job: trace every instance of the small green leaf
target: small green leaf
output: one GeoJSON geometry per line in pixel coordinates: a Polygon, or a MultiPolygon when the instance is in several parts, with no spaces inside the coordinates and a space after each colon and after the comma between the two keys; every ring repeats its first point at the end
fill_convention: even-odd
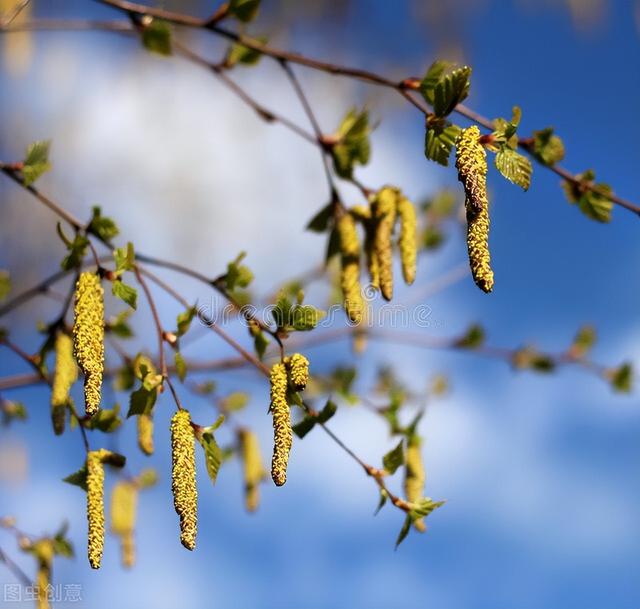
{"type": "Polygon", "coordinates": [[[541,353],[531,346],[527,346],[517,350],[512,357],[512,364],[517,369],[528,369],[543,373],[549,373],[555,370],[556,364],[551,356],[541,353]]]}
{"type": "Polygon", "coordinates": [[[301,421],[294,425],[292,427],[293,432],[301,439],[305,437],[313,428],[316,422],[314,417],[305,416],[301,421]]]}
{"type": "Polygon", "coordinates": [[[106,326],[106,330],[119,338],[125,339],[133,337],[133,331],[127,321],[131,313],[131,309],[125,309],[117,314],[116,316],[108,320],[106,326]]]}
{"type": "Polygon", "coordinates": [[[331,218],[332,220],[335,209],[335,204],[332,202],[323,207],[308,223],[306,229],[315,232],[320,233],[324,232],[328,229],[331,218]]]}
{"type": "Polygon", "coordinates": [[[316,424],[316,423],[323,424],[333,417],[337,410],[337,406],[332,400],[328,400],[322,410],[315,416],[308,414],[298,423],[292,427],[295,434],[300,438],[302,438],[310,432],[316,424]]]}
{"type": "Polygon", "coordinates": [[[262,361],[267,348],[269,344],[269,341],[261,330],[260,332],[256,333],[254,337],[254,347],[259,359],[262,361]]]}
{"type": "Polygon", "coordinates": [[[230,0],[229,5],[229,13],[236,17],[239,20],[243,22],[249,22],[254,20],[260,8],[260,0],[230,0]]]}
{"type": "Polygon", "coordinates": [[[70,558],[74,558],[74,550],[72,542],[68,539],[66,535],[68,527],[66,522],[61,529],[56,533],[52,540],[53,550],[55,555],[70,558]]]}
{"type": "Polygon", "coordinates": [[[485,340],[485,332],[483,327],[478,324],[474,324],[469,327],[464,335],[456,341],[455,345],[458,347],[468,349],[476,349],[482,346],[485,340]]]}
{"type": "Polygon", "coordinates": [[[396,447],[383,456],[383,467],[389,474],[393,474],[404,463],[404,459],[403,440],[401,440],[396,447]]]}
{"type": "Polygon", "coordinates": [[[135,310],[137,305],[137,290],[131,286],[126,284],[120,280],[114,280],[112,283],[112,291],[113,295],[121,299],[133,309],[135,310]]]}
{"type": "Polygon", "coordinates": [[[240,264],[247,254],[245,252],[241,252],[234,261],[227,264],[227,272],[224,278],[227,290],[231,291],[235,289],[236,287],[245,288],[249,286],[253,279],[253,274],[248,266],[240,264]]]}
{"type": "Polygon", "coordinates": [[[571,356],[579,359],[585,357],[594,345],[596,341],[596,332],[594,326],[586,325],[579,329],[569,350],[571,356]]]}
{"type": "Polygon", "coordinates": [[[331,148],[335,171],[340,177],[348,179],[352,177],[355,164],[365,165],[369,162],[370,154],[370,146],[369,137],[370,131],[368,111],[365,109],[359,112],[354,108],[349,111],[340,125],[336,134],[337,142],[331,148]]]}
{"type": "MultiPolygon", "coordinates": [[[[261,59],[263,54],[259,51],[245,46],[239,43],[233,43],[230,47],[227,53],[225,64],[230,67],[239,64],[247,66],[252,66],[257,64],[261,59]]],[[[263,44],[267,43],[267,37],[261,36],[252,39],[263,44]]]]}
{"type": "Polygon", "coordinates": [[[180,336],[184,335],[189,330],[191,322],[196,314],[196,307],[192,307],[178,314],[177,319],[177,330],[176,334],[180,336]]]}
{"type": "Polygon", "coordinates": [[[570,203],[576,203],[581,211],[588,217],[593,220],[605,223],[610,222],[613,204],[610,198],[611,192],[611,187],[603,183],[595,183],[595,174],[592,170],[588,170],[580,174],[576,175],[576,181],[563,180],[562,186],[570,203]],[[597,189],[600,192],[594,192],[593,188],[597,189]]]}
{"type": "Polygon", "coordinates": [[[235,412],[243,409],[249,402],[249,393],[237,391],[230,394],[220,400],[220,409],[225,412],[235,412]]]}
{"type": "Polygon", "coordinates": [[[421,240],[423,248],[429,250],[434,250],[441,246],[445,238],[445,235],[437,224],[429,224],[424,229],[421,240]]]}
{"type": "Polygon", "coordinates": [[[415,503],[410,504],[412,508],[409,514],[413,521],[415,520],[426,517],[434,511],[445,504],[445,501],[433,501],[430,497],[425,497],[415,503]]]}
{"type": "Polygon", "coordinates": [[[209,432],[205,432],[198,435],[198,439],[204,451],[207,471],[211,481],[215,484],[222,460],[222,451],[217,443],[213,434],[209,432]]]}
{"type": "Polygon", "coordinates": [[[165,21],[154,18],[150,24],[146,25],[142,31],[142,40],[143,46],[149,51],[164,56],[170,56],[172,53],[172,33],[169,24],[165,21]]]}
{"type": "Polygon", "coordinates": [[[86,491],[87,491],[87,468],[85,463],[79,470],[62,479],[63,481],[73,485],[77,486],[86,491]]]}
{"type": "Polygon", "coordinates": [[[379,502],[376,509],[373,515],[377,515],[384,506],[386,503],[388,499],[388,493],[384,490],[386,489],[380,489],[380,497],[379,502]]]}
{"type": "Polygon", "coordinates": [[[50,140],[44,140],[32,143],[27,149],[23,165],[22,172],[23,182],[25,186],[30,186],[42,175],[52,169],[48,159],[50,144],[50,140]]]}
{"type": "Polygon", "coordinates": [[[407,536],[410,530],[413,521],[411,517],[408,513],[404,521],[395,543],[395,549],[397,549],[407,536]]]}
{"type": "Polygon", "coordinates": [[[434,91],[436,86],[446,72],[452,68],[454,64],[450,62],[442,60],[435,60],[429,68],[425,76],[420,83],[420,91],[427,102],[432,106],[434,102],[434,91]]]}
{"type": "Polygon", "coordinates": [[[146,414],[150,413],[157,399],[157,389],[149,390],[142,386],[130,394],[129,409],[127,413],[127,418],[135,415],[146,414]]]}
{"type": "Polygon", "coordinates": [[[80,266],[85,255],[89,242],[85,236],[77,232],[72,241],[65,235],[60,222],[56,224],[57,233],[69,251],[61,263],[61,268],[64,270],[71,270],[80,266]]]}
{"type": "Polygon", "coordinates": [[[135,253],[133,244],[129,241],[126,247],[118,248],[114,249],[114,259],[116,267],[116,273],[119,277],[124,272],[133,270],[135,263],[135,253]]]}
{"type": "Polygon", "coordinates": [[[533,168],[529,159],[507,146],[503,146],[497,153],[495,159],[495,166],[506,179],[526,190],[530,187],[531,176],[533,168]]]}
{"type": "Polygon", "coordinates": [[[626,362],[616,368],[609,371],[608,374],[612,387],[616,392],[625,393],[630,393],[633,386],[633,368],[631,363],[626,362]]]}
{"type": "Polygon", "coordinates": [[[101,408],[96,415],[93,416],[85,425],[90,429],[96,429],[106,433],[110,433],[121,427],[122,421],[119,415],[119,405],[117,404],[111,409],[101,408]]]}
{"type": "Polygon", "coordinates": [[[174,355],[174,359],[176,370],[177,375],[181,382],[184,382],[187,373],[187,369],[185,361],[180,351],[175,351],[174,355]]]}
{"type": "Polygon", "coordinates": [[[433,100],[434,113],[439,117],[444,117],[449,115],[455,108],[460,103],[468,96],[470,85],[469,78],[471,74],[471,67],[465,66],[453,71],[439,80],[434,89],[433,100]]]}
{"type": "Polygon", "coordinates": [[[11,282],[10,275],[9,271],[5,270],[0,270],[0,301],[6,298],[10,292],[11,288],[11,282]]]}
{"type": "Polygon", "coordinates": [[[101,208],[95,205],[92,209],[92,217],[87,227],[88,232],[97,236],[104,241],[109,241],[119,234],[119,230],[115,222],[111,218],[101,215],[101,208]]]}
{"type": "Polygon", "coordinates": [[[324,424],[333,417],[337,411],[337,406],[330,398],[325,405],[316,418],[316,422],[324,424]]]}
{"type": "Polygon", "coordinates": [[[552,126],[545,129],[533,132],[533,141],[532,152],[538,161],[547,166],[551,166],[561,161],[564,157],[565,152],[563,142],[561,138],[555,135],[552,126]]]}
{"type": "Polygon", "coordinates": [[[460,133],[460,128],[442,119],[432,119],[431,117],[427,119],[425,141],[425,155],[427,159],[434,161],[444,166],[448,166],[450,154],[460,133]]]}

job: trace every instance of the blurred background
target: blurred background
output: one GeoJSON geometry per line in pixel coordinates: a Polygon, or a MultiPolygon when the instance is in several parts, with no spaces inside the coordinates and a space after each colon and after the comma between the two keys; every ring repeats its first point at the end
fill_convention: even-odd
{"type": "MultiPolygon", "coordinates": [[[[223,465],[215,488],[208,480],[199,450],[199,547],[191,554],[180,546],[170,491],[169,419],[175,407],[166,393],[156,408],[156,455],[145,458],[135,446],[135,425],[129,423],[103,443],[127,454],[132,474],[152,465],[160,474],[159,484],[140,496],[137,565],[130,573],[121,569],[117,541],[108,537],[102,569],[94,573],[85,559],[85,494],[60,480],[81,465],[84,455],[78,432],[55,438],[51,430],[47,388],[34,387],[4,392],[3,397],[25,402],[30,418],[0,430],[0,458],[15,465],[2,468],[0,514],[15,515],[22,529],[39,535],[68,520],[77,558],[55,561],[55,582],[81,585],[82,607],[105,607],[345,608],[430,607],[441,609],[639,607],[637,565],[640,558],[640,414],[637,393],[617,395],[607,383],[572,366],[548,375],[515,372],[503,362],[461,353],[373,343],[359,359],[356,390],[368,391],[381,364],[391,366],[410,389],[423,392],[435,374],[447,373],[452,387],[445,397],[429,405],[422,423],[428,495],[448,503],[430,517],[425,535],[413,534],[394,552],[402,514],[388,507],[372,517],[378,499],[374,483],[319,430],[294,443],[287,486],[263,485],[261,510],[250,516],[244,511],[240,465],[236,459],[223,465]]],[[[51,138],[53,169],[37,185],[83,219],[97,203],[120,224],[122,243],[215,276],[243,249],[255,277],[253,291],[263,297],[285,280],[322,263],[326,238],[303,230],[311,216],[327,202],[328,192],[317,150],[278,125],[266,125],[206,71],[177,57],[163,58],[146,53],[135,37],[95,32],[40,32],[2,35],[0,42],[0,160],[20,160],[29,142],[51,138]]],[[[640,127],[640,5],[630,0],[265,1],[251,34],[266,34],[275,46],[401,78],[422,75],[435,58],[458,59],[474,66],[469,106],[489,117],[508,116],[514,103],[523,107],[522,134],[553,125],[566,142],[566,166],[576,173],[590,167],[620,195],[637,201],[640,127]]],[[[444,246],[421,258],[416,286],[398,290],[396,302],[430,306],[430,326],[412,329],[416,335],[454,336],[476,321],[486,328],[489,343],[512,348],[532,342],[545,351],[563,351],[582,322],[594,324],[599,336],[593,359],[608,365],[640,361],[638,219],[616,206],[610,226],[591,222],[566,201],[555,175],[536,165],[531,190],[525,194],[490,170],[495,292],[487,298],[468,277],[426,298],[426,286],[467,259],[462,232],[454,226],[444,246]]],[[[423,117],[394,93],[300,68],[296,69],[325,132],[331,132],[349,107],[366,104],[378,126],[372,137],[372,161],[357,174],[366,185],[398,184],[417,203],[448,186],[458,192],[455,170],[425,161],[423,117]]],[[[64,252],[52,214],[6,178],[0,181],[0,268],[11,270],[14,295],[57,269],[64,252]]],[[[384,421],[362,408],[341,406],[330,426],[367,461],[374,464],[394,445],[384,421]]],[[[278,65],[264,59],[256,68],[236,68],[231,75],[265,105],[305,125],[304,114],[278,65]]],[[[252,400],[239,417],[259,433],[265,459],[270,455],[271,429],[265,380],[247,369],[212,375],[220,392],[248,391],[252,400]]],[[[59,304],[39,297],[2,320],[16,342],[31,352],[41,344],[35,322],[54,318],[59,304]]],[[[119,14],[90,1],[34,0],[21,18],[120,18],[119,14]]],[[[318,374],[355,363],[349,340],[305,350],[318,374]]],[[[228,345],[196,326],[184,356],[209,360],[233,354],[228,345]]],[[[141,297],[130,351],[156,347],[151,317],[141,297]]],[[[223,41],[185,30],[180,39],[215,61],[225,52],[223,41]]],[[[206,287],[169,272],[162,273],[189,301],[212,302],[206,287]]],[[[180,388],[181,396],[200,423],[212,422],[217,415],[209,402],[180,388]]],[[[205,16],[216,8],[210,2],[166,0],[162,7],[205,16]]],[[[30,370],[11,353],[0,348],[1,377],[30,370]]],[[[32,559],[18,553],[11,535],[0,530],[0,545],[29,573],[32,559]]],[[[160,314],[169,327],[181,309],[159,293],[160,314]]],[[[329,289],[314,283],[307,299],[318,307],[326,305],[329,289]]],[[[246,328],[230,322],[227,330],[247,345],[246,328]]],[[[344,187],[347,203],[361,202],[358,191],[344,187]]],[[[17,581],[0,564],[0,583],[17,581]]],[[[107,388],[105,402],[127,401],[107,388]]],[[[222,445],[233,439],[224,426],[218,435],[222,445]]],[[[110,315],[125,306],[109,300],[110,315]]]]}

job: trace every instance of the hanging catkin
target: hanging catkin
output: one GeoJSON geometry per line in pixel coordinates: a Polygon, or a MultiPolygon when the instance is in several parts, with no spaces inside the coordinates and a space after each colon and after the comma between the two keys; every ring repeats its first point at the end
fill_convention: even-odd
{"type": "Polygon", "coordinates": [[[490,265],[490,255],[488,243],[489,227],[490,222],[489,217],[486,183],[487,164],[485,150],[479,140],[480,132],[477,126],[471,126],[461,132],[456,144],[456,164],[459,179],[462,183],[465,191],[465,203],[468,228],[467,233],[468,254],[473,278],[478,287],[485,292],[491,292],[494,282],[493,272],[490,265]]]}
{"type": "Polygon", "coordinates": [[[277,363],[272,366],[270,377],[270,392],[271,404],[270,408],[273,416],[274,442],[271,471],[272,479],[277,486],[285,485],[289,455],[292,444],[292,434],[290,414],[290,409],[287,399],[287,389],[288,383],[286,366],[282,363],[277,363]]]}
{"type": "Polygon", "coordinates": [[[345,310],[350,321],[356,324],[360,322],[362,317],[363,303],[360,281],[360,246],[354,219],[349,213],[345,213],[337,220],[337,228],[339,239],[341,258],[341,285],[345,310]]]}
{"type": "Polygon", "coordinates": [[[417,226],[415,210],[413,204],[405,196],[399,196],[397,203],[397,212],[400,222],[400,233],[398,242],[401,258],[401,262],[403,277],[406,284],[410,285],[414,282],[416,274],[417,246],[417,226]]]}
{"type": "Polygon", "coordinates": [[[117,482],[113,489],[111,499],[111,528],[112,532],[120,537],[121,542],[122,562],[123,566],[129,568],[133,566],[135,559],[135,548],[133,535],[135,526],[138,492],[137,486],[133,483],[129,481],[124,480],[117,482]]]}
{"type": "MultiPolygon", "coordinates": [[[[405,456],[405,467],[404,490],[407,501],[414,503],[419,501],[423,496],[425,481],[426,477],[420,447],[420,440],[416,436],[412,436],[407,442],[407,446],[405,456]]],[[[416,529],[422,532],[426,529],[423,518],[414,521],[414,525],[416,529]]]]}
{"type": "Polygon", "coordinates": [[[70,399],[69,393],[73,384],[77,379],[77,368],[73,354],[73,340],[66,332],[60,332],[56,335],[55,344],[55,367],[52,384],[51,401],[51,412],[52,422],[55,434],[60,435],[64,431],[67,407],[70,399]]]}
{"type": "Polygon", "coordinates": [[[154,451],[153,433],[154,425],[152,415],[143,413],[137,417],[137,432],[138,446],[143,453],[147,455],[152,455],[154,451]]]}
{"type": "Polygon", "coordinates": [[[387,301],[391,300],[393,292],[393,269],[392,246],[392,236],[395,219],[398,191],[391,187],[383,187],[375,196],[372,202],[372,210],[376,225],[374,241],[374,251],[377,261],[381,294],[387,301]]]}
{"type": "Polygon", "coordinates": [[[262,463],[258,439],[255,433],[246,429],[239,430],[239,439],[241,456],[243,464],[245,493],[245,502],[246,508],[249,512],[253,512],[258,508],[259,502],[259,484],[265,478],[266,472],[262,463]]]}
{"type": "Polygon", "coordinates": [[[88,558],[92,569],[99,569],[104,547],[105,524],[104,507],[104,460],[110,451],[101,449],[96,451],[90,451],[87,456],[86,466],[87,470],[87,508],[88,530],[88,558]]]}
{"type": "Polygon", "coordinates": [[[37,609],[50,609],[50,604],[49,602],[52,591],[51,584],[51,570],[54,553],[53,540],[44,538],[34,542],[30,550],[35,556],[37,560],[36,589],[37,599],[37,609]]]}
{"type": "Polygon", "coordinates": [[[309,362],[306,357],[299,353],[296,353],[285,359],[285,363],[288,369],[291,386],[297,391],[301,391],[305,389],[309,378],[309,362]]]}
{"type": "Polygon", "coordinates": [[[175,509],[180,518],[181,542],[184,547],[190,550],[195,548],[197,529],[197,496],[195,458],[195,437],[191,422],[190,413],[186,410],[178,410],[173,417],[171,423],[172,471],[172,489],[175,509]]]}
{"type": "Polygon", "coordinates": [[[74,353],[79,366],[84,374],[85,402],[85,408],[87,416],[93,416],[99,409],[101,394],[101,388],[104,364],[104,314],[103,289],[98,276],[89,272],[85,272],[80,275],[76,286],[75,299],[75,318],[73,331],[74,339],[74,353]]]}

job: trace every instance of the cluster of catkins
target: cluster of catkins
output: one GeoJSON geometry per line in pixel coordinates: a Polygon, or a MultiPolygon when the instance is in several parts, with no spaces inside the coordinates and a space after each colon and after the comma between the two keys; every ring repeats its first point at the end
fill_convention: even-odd
{"type": "Polygon", "coordinates": [[[485,149],[480,141],[480,132],[477,126],[472,126],[462,131],[456,143],[456,167],[458,171],[458,176],[464,187],[467,224],[467,239],[468,253],[472,275],[477,286],[486,293],[491,292],[494,284],[494,277],[490,262],[490,255],[488,243],[489,229],[489,208],[486,183],[487,165],[485,149]]]}
{"type": "Polygon", "coordinates": [[[412,284],[416,275],[417,244],[416,217],[414,206],[397,188],[386,186],[369,197],[369,206],[355,206],[345,212],[338,218],[337,223],[341,260],[341,285],[345,310],[350,321],[356,324],[361,322],[365,313],[360,278],[361,248],[357,230],[357,223],[361,223],[365,233],[364,247],[371,286],[380,290],[385,300],[391,300],[393,293],[393,240],[396,221],[399,221],[398,247],[400,254],[403,277],[408,285],[412,284]]]}

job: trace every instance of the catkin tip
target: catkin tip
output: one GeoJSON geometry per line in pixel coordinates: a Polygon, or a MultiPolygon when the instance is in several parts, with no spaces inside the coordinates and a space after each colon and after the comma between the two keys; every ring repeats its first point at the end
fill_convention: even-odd
{"type": "Polygon", "coordinates": [[[171,422],[172,470],[172,489],[175,509],[180,518],[180,539],[183,546],[191,551],[195,548],[197,529],[197,496],[195,458],[195,437],[191,422],[190,413],[186,410],[179,410],[174,415],[171,422]]]}
{"type": "Polygon", "coordinates": [[[360,246],[355,221],[351,214],[345,213],[337,221],[341,258],[341,274],[340,278],[345,310],[350,321],[356,324],[361,322],[364,305],[360,282],[360,246]]]}

